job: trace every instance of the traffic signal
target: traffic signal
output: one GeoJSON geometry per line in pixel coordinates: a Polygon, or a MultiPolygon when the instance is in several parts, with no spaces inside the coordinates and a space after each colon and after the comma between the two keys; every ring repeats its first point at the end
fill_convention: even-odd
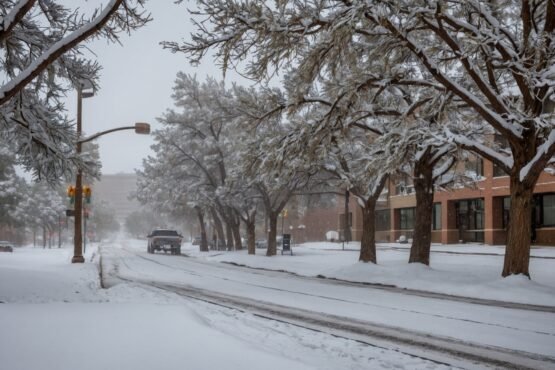
{"type": "Polygon", "coordinates": [[[92,190],[90,186],[85,185],[84,187],[83,185],[83,195],[87,204],[90,204],[91,200],[92,190]]]}
{"type": "Polygon", "coordinates": [[[73,204],[75,200],[75,187],[73,185],[69,185],[67,189],[67,195],[70,199],[70,204],[73,204]]]}

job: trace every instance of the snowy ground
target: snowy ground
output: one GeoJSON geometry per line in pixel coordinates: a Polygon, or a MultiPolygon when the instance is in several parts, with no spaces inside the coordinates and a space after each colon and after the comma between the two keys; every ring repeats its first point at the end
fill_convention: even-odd
{"type": "Polygon", "coordinates": [[[433,245],[432,250],[430,267],[418,264],[408,264],[409,248],[406,244],[390,243],[379,244],[377,253],[378,265],[357,262],[360,245],[354,241],[344,246],[339,243],[318,242],[302,244],[293,248],[293,257],[287,253],[269,258],[265,256],[265,250],[257,249],[255,256],[249,256],[246,251],[227,253],[213,251],[206,253],[199,252],[197,246],[185,244],[184,253],[210,261],[229,262],[252,267],[288,271],[305,276],[322,276],[356,282],[374,283],[455,295],[540,305],[555,306],[555,247],[540,247],[532,249],[530,267],[532,280],[522,276],[515,276],[504,279],[500,276],[503,264],[504,246],[488,246],[473,244],[451,245],[433,245]]]}
{"type": "MultiPolygon", "coordinates": [[[[190,300],[140,284],[119,283],[109,289],[100,289],[97,247],[89,248],[86,264],[70,264],[71,252],[69,248],[48,250],[26,247],[0,256],[0,369],[57,369],[234,369],[389,369],[445,368],[445,366],[397,352],[327,335],[244,313],[190,300]]],[[[358,252],[355,244],[343,251],[340,244],[314,243],[293,247],[294,254],[267,258],[258,250],[259,255],[250,256],[243,252],[198,252],[198,247],[186,244],[183,251],[196,259],[159,255],[147,255],[144,241],[116,241],[102,247],[103,258],[120,258],[114,266],[120,276],[142,278],[162,277],[167,280],[213,288],[217,285],[225,292],[332,313],[337,308],[352,317],[373,317],[386,323],[420,328],[430,326],[430,333],[450,333],[450,324],[460,332],[451,335],[465,339],[476,337],[481,342],[555,357],[555,314],[522,312],[439,301],[431,307],[422,300],[372,292],[371,296],[360,297],[360,288],[331,287],[324,291],[325,281],[303,282],[273,274],[248,274],[233,266],[213,263],[225,261],[254,267],[288,271],[307,276],[323,275],[353,281],[366,281],[461,295],[555,306],[555,248],[534,249],[531,267],[534,281],[517,277],[503,280],[499,278],[503,250],[499,247],[469,246],[434,246],[431,268],[406,265],[408,253],[404,245],[381,245],[378,252],[379,266],[357,263],[358,252]],[[295,298],[273,285],[296,284],[295,298]],[[298,293],[320,289],[319,296],[305,297],[298,293]],[[346,302],[331,304],[331,295],[346,302]]]]}

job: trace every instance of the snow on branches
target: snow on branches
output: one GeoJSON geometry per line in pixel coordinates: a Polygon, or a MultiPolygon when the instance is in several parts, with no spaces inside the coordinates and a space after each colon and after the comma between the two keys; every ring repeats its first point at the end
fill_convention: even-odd
{"type": "Polygon", "coordinates": [[[142,8],[145,0],[112,0],[96,9],[91,15],[86,15],[53,1],[37,0],[0,1],[0,47],[2,51],[0,66],[3,78],[0,88],[0,136],[14,144],[14,151],[22,165],[33,171],[38,178],[57,181],[62,174],[70,172],[77,166],[87,168],[82,159],[75,155],[75,138],[70,120],[63,114],[65,109],[61,100],[69,90],[86,80],[95,84],[100,67],[97,62],[84,58],[82,42],[94,37],[104,38],[111,42],[119,42],[119,35],[123,32],[129,32],[143,26],[151,19],[142,8]]]}

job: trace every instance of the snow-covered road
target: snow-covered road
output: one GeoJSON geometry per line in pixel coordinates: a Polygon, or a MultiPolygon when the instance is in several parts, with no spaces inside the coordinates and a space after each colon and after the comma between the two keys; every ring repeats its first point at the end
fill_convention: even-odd
{"type": "Polygon", "coordinates": [[[0,369],[19,370],[125,369],[148,370],[155,367],[167,369],[285,369],[305,370],[366,369],[525,368],[554,369],[554,314],[552,309],[539,306],[554,306],[555,287],[554,283],[555,250],[544,248],[532,251],[542,257],[533,261],[534,281],[517,277],[502,280],[498,277],[502,248],[478,246],[433,246],[449,253],[432,254],[433,267],[406,264],[407,252],[396,246],[379,246],[380,265],[357,263],[356,246],[344,251],[332,243],[311,243],[296,247],[294,256],[249,256],[245,251],[200,253],[197,248],[185,243],[183,251],[192,257],[147,254],[145,241],[120,239],[87,249],[86,264],[70,264],[73,248],[49,249],[22,247],[0,256],[0,369]],[[402,288],[367,286],[361,283],[391,284],[402,288]],[[100,288],[99,265],[102,269],[106,289],[100,288]],[[352,282],[321,279],[318,275],[330,276],[352,282]],[[495,300],[501,300],[513,308],[500,308],[495,300]],[[461,295],[456,301],[447,294],[461,295]],[[421,288],[424,292],[403,290],[421,288]]]}
{"type": "Polygon", "coordinates": [[[428,334],[482,346],[497,347],[555,358],[555,313],[505,308],[411,295],[365,286],[358,286],[319,279],[305,278],[281,272],[247,269],[226,264],[209,262],[197,259],[162,255],[148,255],[142,242],[124,241],[117,245],[101,248],[105,280],[109,286],[117,282],[117,278],[136,281],[187,287],[273,304],[336,317],[343,317],[389,328],[399,328],[424,335],[428,334]]]}

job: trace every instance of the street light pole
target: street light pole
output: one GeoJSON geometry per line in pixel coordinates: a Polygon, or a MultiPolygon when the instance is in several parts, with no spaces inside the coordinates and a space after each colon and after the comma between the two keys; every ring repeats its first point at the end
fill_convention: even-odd
{"type": "MultiPolygon", "coordinates": [[[[83,194],[82,173],[81,169],[78,169],[77,173],[75,189],[75,212],[74,245],[74,255],[72,259],[72,263],[84,263],[83,250],[83,236],[82,231],[83,209],[83,194]]],[[[82,138],[81,113],[81,99],[92,96],[92,92],[83,93],[79,88],[78,93],[77,120],[77,155],[81,155],[82,144],[93,140],[106,134],[117,131],[134,129],[137,134],[150,134],[150,125],[147,123],[138,122],[133,126],[127,126],[111,129],[97,133],[86,138],[82,138]]]]}
{"type": "MultiPolygon", "coordinates": [[[[74,215],[75,219],[74,226],[74,255],[72,259],[72,263],[84,263],[84,258],[82,254],[82,200],[82,170],[78,168],[76,177],[75,192],[75,210],[74,215]]],[[[82,132],[82,100],[83,96],[82,91],[82,86],[79,86],[77,90],[78,97],[77,102],[77,143],[76,148],[77,156],[80,156],[82,148],[82,144],[80,140],[82,132]]]]}

